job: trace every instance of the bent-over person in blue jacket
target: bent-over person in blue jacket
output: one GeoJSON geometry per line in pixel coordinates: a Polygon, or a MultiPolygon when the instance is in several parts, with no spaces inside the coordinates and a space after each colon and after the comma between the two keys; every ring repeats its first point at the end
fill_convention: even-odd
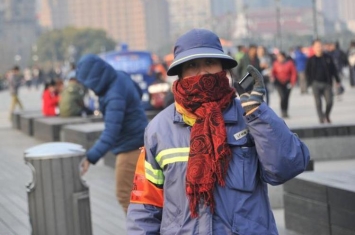
{"type": "Polygon", "coordinates": [[[232,57],[224,54],[219,38],[213,32],[203,29],[193,29],[180,37],[175,44],[174,59],[168,70],[168,75],[178,75],[172,87],[175,103],[160,112],[149,124],[145,132],[144,146],[138,160],[127,218],[127,235],[170,235],[174,234],[195,235],[277,235],[278,231],[268,198],[267,184],[276,185],[283,183],[304,171],[310,158],[308,148],[291,132],[282,119],[277,116],[264,102],[265,89],[262,76],[257,69],[249,65],[246,70],[252,75],[252,92],[245,92],[242,88],[238,92],[240,99],[236,98],[236,91],[231,86],[227,73],[238,64],[232,57]]]}
{"type": "Polygon", "coordinates": [[[94,164],[109,151],[117,155],[115,171],[116,179],[116,195],[118,200],[125,212],[127,212],[135,169],[140,150],[139,149],[143,144],[143,140],[144,130],[148,122],[143,108],[141,104],[141,92],[129,75],[121,71],[116,71],[111,66],[96,55],[87,55],[80,60],[77,67],[77,77],[78,81],[91,90],[99,97],[99,106],[104,118],[105,128],[101,135],[92,148],[87,151],[86,158],[82,164],[82,175],[88,170],[90,163],[94,164]]]}

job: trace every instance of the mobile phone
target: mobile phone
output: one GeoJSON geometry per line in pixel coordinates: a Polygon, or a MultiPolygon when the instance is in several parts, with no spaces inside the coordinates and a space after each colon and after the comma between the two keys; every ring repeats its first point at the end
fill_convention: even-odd
{"type": "Polygon", "coordinates": [[[245,90],[243,91],[247,92],[251,91],[254,84],[254,80],[250,73],[248,71],[247,74],[237,83],[245,90]]]}

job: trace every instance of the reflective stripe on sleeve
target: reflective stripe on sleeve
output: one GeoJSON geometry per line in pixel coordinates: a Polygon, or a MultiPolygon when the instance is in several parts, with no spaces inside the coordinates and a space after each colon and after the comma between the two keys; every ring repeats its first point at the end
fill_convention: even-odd
{"type": "Polygon", "coordinates": [[[153,183],[157,185],[163,185],[164,183],[164,176],[162,171],[158,169],[154,169],[150,163],[146,161],[145,162],[145,175],[146,179],[147,179],[153,183]]]}
{"type": "Polygon", "coordinates": [[[190,148],[188,147],[184,147],[186,148],[176,148],[166,149],[160,152],[159,153],[156,157],[156,161],[160,166],[162,170],[167,164],[169,164],[177,162],[187,162],[188,160],[190,148]]]}

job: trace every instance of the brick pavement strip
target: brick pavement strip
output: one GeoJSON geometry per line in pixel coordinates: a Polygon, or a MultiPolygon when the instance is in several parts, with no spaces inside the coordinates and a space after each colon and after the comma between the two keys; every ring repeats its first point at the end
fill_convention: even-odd
{"type": "MultiPolygon", "coordinates": [[[[30,171],[24,163],[23,156],[23,152],[30,147],[40,144],[41,142],[25,135],[18,131],[11,129],[11,125],[7,111],[10,103],[10,97],[7,91],[1,91],[0,96],[0,158],[1,162],[0,167],[0,235],[30,235],[30,227],[27,213],[28,209],[27,198],[25,186],[31,179],[31,175],[30,171]]],[[[95,235],[125,234],[125,229],[124,214],[117,202],[115,196],[114,173],[114,169],[104,166],[101,161],[96,166],[92,166],[87,174],[84,178],[87,182],[90,188],[93,231],[95,235]]],[[[317,118],[312,95],[301,96],[298,87],[292,91],[290,101],[290,119],[285,120],[288,126],[292,127],[313,126],[319,125],[317,118]]],[[[336,97],[334,104],[334,108],[332,114],[332,122],[338,124],[355,123],[354,117],[355,107],[353,103],[355,99],[355,90],[345,86],[346,90],[340,102],[336,97]]],[[[26,109],[40,109],[41,105],[40,97],[42,91],[30,91],[21,88],[20,95],[26,109]]],[[[275,216],[280,228],[280,235],[295,235],[295,233],[284,230],[283,210],[275,210],[275,216]]],[[[279,99],[275,91],[271,96],[271,107],[279,114],[279,99]]],[[[322,170],[331,168],[322,165],[322,170]]],[[[332,167],[337,164],[331,162],[332,167]]],[[[347,80],[343,83],[347,86],[347,80]]]]}

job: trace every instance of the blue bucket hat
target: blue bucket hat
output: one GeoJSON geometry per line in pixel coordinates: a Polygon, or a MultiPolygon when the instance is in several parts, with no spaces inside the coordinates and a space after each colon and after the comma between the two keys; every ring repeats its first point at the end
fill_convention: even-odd
{"type": "Polygon", "coordinates": [[[223,69],[230,69],[237,66],[237,62],[230,56],[225,54],[223,50],[218,36],[211,31],[204,29],[192,29],[177,39],[174,49],[174,60],[171,64],[167,72],[168,75],[171,76],[178,75],[181,70],[181,66],[183,63],[193,59],[202,58],[216,58],[221,59],[223,69]]]}

